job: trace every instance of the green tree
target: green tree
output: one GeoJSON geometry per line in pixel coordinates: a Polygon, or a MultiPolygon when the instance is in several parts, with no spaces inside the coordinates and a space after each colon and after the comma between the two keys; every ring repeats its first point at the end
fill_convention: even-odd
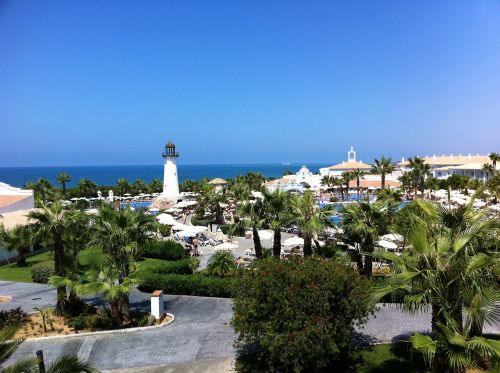
{"type": "Polygon", "coordinates": [[[71,179],[70,175],[64,172],[62,172],[58,174],[57,178],[57,182],[62,185],[64,195],[66,192],[66,186],[71,180],[71,179]]]}
{"type": "Polygon", "coordinates": [[[223,277],[228,273],[236,269],[235,259],[231,252],[227,251],[218,251],[209,259],[207,267],[209,274],[223,277]]]}
{"type": "Polygon", "coordinates": [[[142,179],[138,178],[136,179],[135,179],[131,186],[132,193],[135,195],[137,195],[141,193],[145,193],[148,191],[148,187],[147,185],[142,179]]]}
{"type": "Polygon", "coordinates": [[[432,336],[428,338],[417,336],[411,339],[414,347],[425,353],[434,371],[461,371],[481,362],[477,360],[477,347],[485,352],[484,340],[473,339],[480,334],[484,322],[494,322],[499,320],[497,305],[500,300],[500,291],[497,284],[498,267],[498,239],[495,235],[498,230],[498,222],[473,209],[474,195],[469,204],[455,208],[447,208],[424,201],[416,201],[414,211],[406,238],[410,244],[401,256],[380,252],[376,256],[393,262],[393,274],[385,285],[376,293],[378,298],[388,294],[396,294],[403,299],[405,309],[411,312],[419,311],[430,304],[432,311],[432,336]],[[496,241],[494,250],[484,243],[489,239],[496,241]]]}
{"type": "Polygon", "coordinates": [[[233,291],[234,296],[232,324],[238,335],[237,345],[242,355],[252,362],[260,361],[263,365],[253,371],[311,372],[339,370],[350,358],[357,348],[354,339],[356,325],[363,324],[372,310],[368,300],[371,290],[368,280],[364,279],[343,260],[327,260],[317,257],[282,260],[270,258],[257,262],[252,270],[241,272],[233,291]],[[248,345],[254,351],[252,356],[245,356],[248,345]]]}
{"type": "Polygon", "coordinates": [[[128,182],[125,178],[119,178],[116,183],[116,192],[119,196],[123,196],[123,195],[131,192],[131,188],[128,182]]]}
{"type": "Polygon", "coordinates": [[[424,159],[416,156],[409,159],[409,165],[411,169],[410,174],[413,180],[415,191],[415,196],[417,195],[417,191],[424,192],[425,184],[425,179],[429,176],[430,172],[430,166],[426,163],[424,159]]]}
{"type": "Polygon", "coordinates": [[[264,189],[263,207],[264,211],[263,218],[263,224],[272,229],[274,234],[273,245],[273,255],[277,258],[279,258],[281,254],[281,228],[291,221],[290,208],[290,195],[278,189],[272,193],[264,189]]]}
{"type": "Polygon", "coordinates": [[[40,200],[44,202],[48,201],[50,199],[53,194],[53,187],[49,181],[45,178],[39,178],[35,184],[31,184],[35,194],[35,200],[40,200]]]}
{"type": "Polygon", "coordinates": [[[346,171],[348,172],[342,172],[341,177],[341,179],[345,186],[345,199],[348,199],[349,193],[349,188],[350,180],[351,182],[354,178],[354,177],[351,171],[346,171]]]}
{"type": "MultiPolygon", "coordinates": [[[[30,212],[28,216],[34,221],[33,229],[34,237],[48,240],[53,244],[54,254],[54,271],[57,276],[65,277],[66,271],[64,266],[65,238],[70,227],[80,218],[81,213],[74,211],[64,209],[60,201],[56,201],[49,206],[40,202],[40,209],[30,212]]],[[[60,285],[57,289],[57,303],[56,308],[58,316],[64,313],[66,298],[66,288],[60,285]]]]}
{"type": "Polygon", "coordinates": [[[313,194],[310,190],[306,190],[302,196],[292,196],[290,200],[290,207],[292,216],[291,220],[297,224],[304,239],[304,245],[303,250],[304,256],[312,256],[312,240],[314,235],[323,231],[324,227],[328,224],[331,211],[329,206],[322,208],[317,208],[313,194]]]}
{"type": "Polygon", "coordinates": [[[381,187],[385,189],[385,185],[386,175],[392,173],[394,170],[394,165],[392,162],[391,158],[386,158],[383,156],[379,159],[374,159],[374,164],[372,167],[372,173],[381,175],[381,187]]]}
{"type": "Polygon", "coordinates": [[[16,251],[18,254],[19,258],[17,261],[17,266],[26,266],[26,261],[25,256],[30,250],[33,240],[33,234],[30,226],[17,226],[11,229],[7,229],[2,225],[0,225],[0,244],[3,248],[9,252],[16,251]]]}
{"type": "Polygon", "coordinates": [[[224,211],[223,204],[227,203],[227,199],[228,195],[222,191],[216,190],[211,184],[205,183],[201,186],[201,190],[198,197],[199,206],[203,208],[209,210],[213,218],[217,224],[224,224],[224,211]]]}
{"type": "Polygon", "coordinates": [[[483,163],[482,169],[486,176],[486,180],[488,181],[491,175],[493,175],[495,171],[495,167],[492,164],[486,163],[484,165],[483,163]]]}
{"type": "MultiPolygon", "coordinates": [[[[140,210],[135,211],[129,208],[118,210],[105,204],[101,206],[98,214],[92,217],[93,223],[93,238],[92,243],[102,248],[103,252],[107,255],[108,266],[113,268],[103,272],[110,276],[117,272],[117,279],[120,284],[124,284],[131,273],[134,261],[138,254],[138,246],[149,239],[148,233],[153,231],[156,223],[153,216],[143,214],[140,210]]],[[[121,312],[126,321],[128,319],[129,311],[129,302],[128,297],[123,296],[120,306],[121,312]]]]}
{"type": "Polygon", "coordinates": [[[235,182],[237,183],[241,183],[245,184],[253,191],[262,191],[264,186],[265,179],[263,175],[259,173],[250,172],[245,175],[241,175],[237,176],[235,182]]]}
{"type": "Polygon", "coordinates": [[[356,187],[358,198],[358,202],[360,198],[360,180],[363,179],[364,179],[365,172],[360,169],[356,169],[351,172],[352,177],[356,180],[356,187]]]}
{"type": "Polygon", "coordinates": [[[259,234],[258,229],[263,225],[264,206],[263,202],[261,198],[256,198],[255,200],[247,201],[243,202],[238,206],[236,211],[239,218],[239,224],[244,227],[249,227],[252,229],[252,233],[255,251],[257,259],[261,259],[263,256],[263,252],[259,234]]]}
{"type": "Polygon", "coordinates": [[[489,154],[489,159],[492,161],[493,169],[496,171],[497,162],[500,161],[500,154],[495,152],[493,152],[489,154]]]}
{"type": "Polygon", "coordinates": [[[149,183],[148,190],[151,193],[158,193],[162,192],[163,188],[163,184],[162,183],[159,179],[155,178],[149,183]]]}
{"type": "Polygon", "coordinates": [[[323,176],[321,180],[321,185],[326,186],[327,188],[327,190],[331,190],[335,185],[336,187],[336,180],[338,179],[333,176],[327,175],[325,176],[323,176]]]}
{"type": "MultiPolygon", "coordinates": [[[[98,373],[99,371],[94,368],[89,362],[80,360],[77,356],[69,355],[65,355],[57,359],[45,369],[45,373],[98,373]]],[[[13,364],[6,367],[2,370],[2,373],[39,373],[38,364],[38,359],[35,357],[26,357],[18,360],[13,364]]]]}
{"type": "Polygon", "coordinates": [[[77,186],[78,190],[80,196],[87,197],[95,196],[97,193],[97,184],[89,179],[83,178],[81,179],[80,179],[77,186]]]}
{"type": "Polygon", "coordinates": [[[369,278],[372,274],[372,254],[375,250],[376,242],[380,236],[386,234],[392,221],[392,218],[397,206],[390,201],[381,200],[374,203],[364,202],[345,206],[341,212],[343,228],[351,241],[359,244],[360,254],[364,256],[364,265],[358,259],[358,268],[362,270],[363,274],[369,278]]]}

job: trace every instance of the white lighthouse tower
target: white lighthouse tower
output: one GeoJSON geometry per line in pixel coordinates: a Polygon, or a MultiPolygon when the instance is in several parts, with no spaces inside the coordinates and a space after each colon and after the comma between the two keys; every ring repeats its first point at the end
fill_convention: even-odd
{"type": "Polygon", "coordinates": [[[164,159],[164,169],[163,188],[162,197],[167,198],[173,200],[177,200],[179,197],[179,188],[177,170],[177,158],[179,157],[179,153],[176,152],[175,145],[170,140],[165,147],[165,152],[161,155],[164,159]]]}

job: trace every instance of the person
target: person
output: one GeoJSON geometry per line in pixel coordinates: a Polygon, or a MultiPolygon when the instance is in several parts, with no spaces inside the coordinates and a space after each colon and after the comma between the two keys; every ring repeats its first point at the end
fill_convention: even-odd
{"type": "Polygon", "coordinates": [[[200,243],[198,236],[197,234],[193,239],[192,242],[194,249],[194,253],[193,251],[194,256],[198,256],[198,247],[200,243]]]}

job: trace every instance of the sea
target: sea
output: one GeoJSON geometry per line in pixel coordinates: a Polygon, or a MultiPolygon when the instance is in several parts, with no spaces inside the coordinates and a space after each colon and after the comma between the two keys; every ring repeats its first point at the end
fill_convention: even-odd
{"type": "MultiPolygon", "coordinates": [[[[136,165],[122,166],[77,166],[31,167],[0,167],[0,181],[18,187],[22,187],[29,181],[33,182],[42,177],[48,179],[53,185],[57,185],[57,176],[61,171],[70,175],[72,180],[66,186],[75,187],[80,179],[84,178],[89,179],[100,185],[114,185],[119,178],[124,178],[131,182],[138,178],[148,182],[155,178],[162,180],[163,176],[163,165],[136,165]]],[[[178,165],[178,174],[180,183],[186,179],[199,180],[203,178],[231,178],[251,172],[261,173],[266,177],[281,177],[285,171],[297,172],[303,164],[285,163],[281,164],[194,164],[178,165]]],[[[305,164],[311,172],[316,173],[320,168],[330,166],[326,164],[313,163],[305,164]]]]}

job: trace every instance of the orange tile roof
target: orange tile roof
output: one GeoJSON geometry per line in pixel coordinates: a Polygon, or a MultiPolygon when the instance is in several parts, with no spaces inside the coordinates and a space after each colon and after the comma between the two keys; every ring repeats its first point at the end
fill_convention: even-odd
{"type": "Polygon", "coordinates": [[[24,196],[10,195],[0,195],[0,208],[2,208],[29,197],[30,196],[22,195],[24,196]]]}
{"type": "MultiPolygon", "coordinates": [[[[461,165],[466,164],[479,163],[483,164],[486,163],[490,163],[491,161],[487,155],[453,155],[454,156],[448,155],[450,156],[440,156],[422,157],[427,164],[432,165],[461,165]]],[[[398,165],[407,165],[408,161],[403,162],[399,162],[398,165]]]]}
{"type": "Polygon", "coordinates": [[[344,162],[339,164],[328,167],[328,169],[333,170],[344,170],[367,169],[371,169],[371,165],[362,162],[354,161],[347,161],[349,162],[344,162]]]}
{"type": "MultiPolygon", "coordinates": [[[[381,180],[365,180],[361,179],[360,182],[360,187],[363,188],[374,187],[376,188],[381,187],[381,180]]],[[[396,181],[388,180],[385,181],[385,186],[387,187],[391,186],[392,187],[400,187],[400,183],[396,181]]],[[[349,184],[350,189],[351,188],[356,188],[357,184],[356,180],[351,180],[349,184]]]]}

